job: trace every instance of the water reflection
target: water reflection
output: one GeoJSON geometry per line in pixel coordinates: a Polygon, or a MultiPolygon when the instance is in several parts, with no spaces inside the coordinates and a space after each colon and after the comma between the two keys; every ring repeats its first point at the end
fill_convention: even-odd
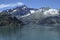
{"type": "MultiPolygon", "coordinates": [[[[47,26],[35,25],[29,25],[31,24],[28,25],[17,27],[17,30],[16,28],[12,29],[7,29],[2,32],[0,32],[0,40],[60,40],[60,26],[47,26]]],[[[1,31],[2,31],[2,30],[1,29],[1,31]]]]}

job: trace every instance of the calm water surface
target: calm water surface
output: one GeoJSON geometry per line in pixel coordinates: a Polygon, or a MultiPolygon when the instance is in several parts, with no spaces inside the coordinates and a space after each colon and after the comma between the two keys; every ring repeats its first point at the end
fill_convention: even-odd
{"type": "Polygon", "coordinates": [[[16,28],[18,29],[9,29],[8,31],[8,28],[5,32],[5,30],[1,30],[0,35],[0,40],[60,40],[60,26],[47,26],[35,25],[29,25],[31,24],[23,26],[16,28]]]}

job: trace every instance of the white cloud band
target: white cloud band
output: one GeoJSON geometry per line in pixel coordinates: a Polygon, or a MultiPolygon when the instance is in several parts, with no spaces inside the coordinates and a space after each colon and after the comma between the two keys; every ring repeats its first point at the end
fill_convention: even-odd
{"type": "Polygon", "coordinates": [[[15,3],[14,5],[14,3],[10,4],[0,4],[0,9],[8,7],[12,7],[16,6],[25,5],[23,3],[19,2],[15,3]]]}

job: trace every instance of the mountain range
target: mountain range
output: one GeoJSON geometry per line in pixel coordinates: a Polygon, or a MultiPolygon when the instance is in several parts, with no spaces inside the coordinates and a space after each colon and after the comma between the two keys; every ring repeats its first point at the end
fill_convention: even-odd
{"type": "Polygon", "coordinates": [[[12,22],[13,24],[17,22],[17,24],[21,24],[22,23],[22,24],[39,24],[40,25],[60,24],[60,10],[57,9],[53,9],[48,7],[42,7],[43,8],[35,9],[35,8],[29,8],[29,7],[27,7],[26,5],[23,5],[23,6],[18,6],[19,7],[13,8],[13,9],[4,10],[2,12],[0,12],[0,17],[2,18],[0,19],[0,25],[2,25],[2,24],[8,24],[8,23],[11,24],[12,22]],[[7,22],[7,23],[4,23],[4,22],[7,22]],[[12,20],[14,20],[12,21],[12,20]],[[13,21],[15,21],[13,22],[13,21]],[[3,21],[4,20],[4,21],[3,21]],[[2,22],[1,22],[2,21],[2,22]]]}

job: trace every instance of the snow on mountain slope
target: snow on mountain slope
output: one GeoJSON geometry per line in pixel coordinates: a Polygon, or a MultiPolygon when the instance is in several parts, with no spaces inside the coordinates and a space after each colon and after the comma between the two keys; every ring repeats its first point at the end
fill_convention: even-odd
{"type": "Polygon", "coordinates": [[[13,12],[16,12],[18,10],[13,10],[13,12]]]}
{"type": "Polygon", "coordinates": [[[27,14],[20,17],[26,17],[36,12],[34,11],[36,10],[30,10],[30,13],[27,14]]]}
{"type": "Polygon", "coordinates": [[[36,11],[35,12],[34,10],[32,14],[36,13],[36,17],[37,15],[41,16],[46,17],[52,16],[56,16],[60,15],[59,12],[60,11],[56,9],[52,9],[46,10],[40,9],[36,11]]]}
{"type": "Polygon", "coordinates": [[[59,15],[58,10],[54,9],[50,9],[44,12],[45,17],[46,16],[55,16],[59,15]]]}
{"type": "Polygon", "coordinates": [[[30,16],[33,18],[33,17],[37,19],[42,18],[48,17],[51,16],[58,16],[59,14],[58,10],[54,9],[44,10],[45,9],[41,9],[37,10],[36,11],[34,10],[30,10],[30,12],[32,12],[25,15],[21,17],[25,17],[30,16]]]}
{"type": "Polygon", "coordinates": [[[35,10],[30,10],[31,14],[35,12],[35,10]]]}
{"type": "Polygon", "coordinates": [[[30,13],[27,14],[23,16],[20,17],[26,17],[30,15],[30,13]]]}
{"type": "Polygon", "coordinates": [[[15,16],[18,20],[22,20],[22,22],[24,22],[25,24],[27,23],[28,24],[28,23],[39,23],[40,22],[46,24],[44,22],[46,21],[47,22],[47,25],[50,22],[52,23],[54,21],[55,24],[57,22],[58,23],[59,21],[58,20],[60,20],[60,16],[59,16],[60,14],[59,14],[59,10],[55,9],[48,8],[46,9],[46,8],[34,9],[34,8],[29,8],[24,5],[25,6],[17,7],[11,10],[11,9],[7,11],[7,10],[3,11],[2,13],[7,13],[7,14],[9,13],[12,14],[12,16],[15,16]],[[40,20],[43,20],[43,21],[40,20]],[[57,19],[59,19],[57,20],[57,19]],[[45,21],[44,20],[45,20],[45,21]],[[47,21],[46,20],[47,20],[47,21]],[[55,21],[54,20],[55,20],[55,21]],[[57,20],[57,21],[56,21],[57,20]],[[44,21],[44,22],[43,21],[44,21]],[[56,22],[55,22],[56,21],[56,22]],[[57,21],[58,21],[58,22],[57,21]]]}
{"type": "Polygon", "coordinates": [[[22,21],[24,21],[24,23],[39,23],[39,21],[44,20],[46,18],[50,17],[59,16],[59,14],[58,10],[54,9],[42,10],[44,9],[40,9],[35,11],[31,11],[32,13],[27,16],[24,17],[23,16],[22,21]]]}

